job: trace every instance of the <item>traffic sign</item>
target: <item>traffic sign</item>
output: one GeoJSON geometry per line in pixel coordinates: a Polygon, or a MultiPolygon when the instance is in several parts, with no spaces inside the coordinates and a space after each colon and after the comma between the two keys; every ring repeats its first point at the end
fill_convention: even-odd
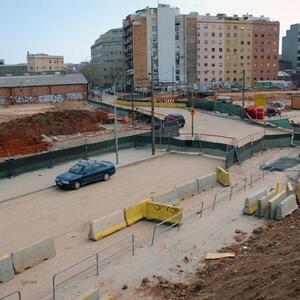
{"type": "Polygon", "coordinates": [[[190,109],[190,113],[193,117],[195,115],[196,111],[197,110],[193,107],[191,108],[190,109]]]}

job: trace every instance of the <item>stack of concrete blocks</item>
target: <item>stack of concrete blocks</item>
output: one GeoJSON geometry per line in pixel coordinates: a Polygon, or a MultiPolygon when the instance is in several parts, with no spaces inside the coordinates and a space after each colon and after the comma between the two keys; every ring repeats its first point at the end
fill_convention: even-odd
{"type": "Polygon", "coordinates": [[[212,173],[205,176],[196,179],[190,182],[177,186],[169,191],[156,195],[151,197],[153,201],[163,203],[171,204],[176,205],[182,200],[192,197],[217,185],[217,180],[216,173],[212,173]]]}
{"type": "Polygon", "coordinates": [[[7,255],[1,258],[0,259],[0,283],[4,283],[8,281],[13,279],[15,274],[23,273],[26,270],[39,264],[46,260],[53,258],[56,254],[54,240],[53,238],[46,238],[46,239],[33,243],[26,247],[20,249],[14,252],[9,256],[7,255]]]}
{"type": "Polygon", "coordinates": [[[267,219],[273,219],[280,220],[293,213],[298,207],[296,197],[291,182],[287,182],[285,190],[280,192],[280,187],[277,182],[275,189],[269,193],[265,190],[260,191],[246,198],[243,212],[250,215],[255,212],[255,215],[259,217],[263,217],[267,219]]]}

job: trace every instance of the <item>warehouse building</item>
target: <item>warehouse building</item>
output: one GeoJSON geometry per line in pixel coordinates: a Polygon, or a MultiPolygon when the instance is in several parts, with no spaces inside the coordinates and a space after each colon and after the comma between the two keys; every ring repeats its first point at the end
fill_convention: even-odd
{"type": "Polygon", "coordinates": [[[88,83],[83,74],[79,73],[77,74],[55,75],[23,76],[9,77],[0,77],[0,104],[11,104],[34,103],[59,103],[68,100],[80,100],[84,101],[88,100],[88,83]]]}

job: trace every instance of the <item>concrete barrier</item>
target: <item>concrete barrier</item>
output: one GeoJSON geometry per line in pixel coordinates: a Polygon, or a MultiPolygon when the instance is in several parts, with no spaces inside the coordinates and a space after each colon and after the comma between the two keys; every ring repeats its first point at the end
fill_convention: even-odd
{"type": "Polygon", "coordinates": [[[96,220],[93,220],[90,225],[89,238],[96,241],[101,239],[109,235],[126,227],[127,227],[127,225],[124,218],[124,214],[122,210],[120,210],[108,215],[103,217],[96,220]]]}
{"type": "Polygon", "coordinates": [[[210,174],[196,179],[198,186],[198,193],[200,193],[209,189],[212,188],[217,185],[217,178],[215,173],[212,173],[210,174]]]}
{"type": "Polygon", "coordinates": [[[54,238],[48,238],[43,240],[42,240],[20,249],[15,252],[11,254],[14,269],[16,274],[19,273],[24,272],[25,270],[41,263],[45,260],[55,257],[56,253],[55,248],[54,238]]]}
{"type": "Polygon", "coordinates": [[[107,295],[100,298],[102,299],[99,300],[116,300],[117,298],[111,295],[107,295]]]}
{"type": "Polygon", "coordinates": [[[124,215],[125,221],[127,225],[131,225],[143,219],[145,215],[146,209],[146,202],[148,202],[152,200],[150,199],[146,199],[141,202],[137,204],[132,205],[129,207],[124,209],[124,215]]]}
{"type": "Polygon", "coordinates": [[[286,192],[284,191],[282,191],[274,197],[268,201],[268,206],[264,217],[268,219],[274,219],[276,214],[276,207],[280,202],[286,198],[286,192]]]}
{"type": "Polygon", "coordinates": [[[168,223],[175,223],[179,222],[182,218],[182,214],[181,213],[183,209],[182,207],[169,205],[156,202],[146,202],[146,209],[145,218],[148,220],[154,220],[163,221],[169,219],[170,219],[168,223]]]}
{"type": "Polygon", "coordinates": [[[194,180],[194,181],[183,184],[179,186],[176,186],[177,196],[178,200],[183,200],[191,197],[197,194],[198,194],[198,185],[196,180],[194,180]]]}
{"type": "Polygon", "coordinates": [[[226,186],[230,186],[230,177],[228,172],[222,168],[220,167],[216,167],[216,174],[217,180],[221,185],[226,186]]]}
{"type": "Polygon", "coordinates": [[[165,203],[173,204],[177,203],[177,193],[176,189],[173,189],[169,191],[158,195],[155,195],[151,197],[154,202],[165,203]]]}
{"type": "Polygon", "coordinates": [[[268,207],[268,204],[269,200],[276,196],[276,190],[273,190],[265,196],[259,199],[258,199],[257,203],[258,205],[257,209],[255,213],[255,215],[261,218],[264,217],[265,214],[268,207]]]}
{"type": "Polygon", "coordinates": [[[266,196],[267,194],[267,190],[261,190],[249,196],[245,199],[243,213],[245,214],[252,215],[258,208],[258,200],[261,198],[266,196]]]}
{"type": "Polygon", "coordinates": [[[11,257],[7,255],[0,257],[0,283],[4,283],[14,278],[14,271],[11,257]]]}
{"type": "Polygon", "coordinates": [[[293,213],[298,207],[295,194],[290,194],[290,195],[279,203],[276,208],[276,214],[275,219],[278,220],[284,219],[287,216],[293,213]]]}
{"type": "Polygon", "coordinates": [[[286,187],[286,194],[289,195],[294,193],[294,190],[292,185],[291,182],[287,182],[286,187]]]}
{"type": "Polygon", "coordinates": [[[75,300],[97,300],[101,299],[99,297],[99,293],[98,289],[94,288],[93,288],[82,295],[76,298],[75,300]]]}
{"type": "Polygon", "coordinates": [[[300,178],[297,182],[295,189],[296,199],[297,197],[297,202],[300,206],[300,178]]]}

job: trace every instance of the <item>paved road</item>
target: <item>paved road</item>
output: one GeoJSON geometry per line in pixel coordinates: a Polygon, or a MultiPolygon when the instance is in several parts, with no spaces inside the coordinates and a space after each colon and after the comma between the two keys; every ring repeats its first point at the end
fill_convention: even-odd
{"type": "MultiPolygon", "coordinates": [[[[240,139],[245,137],[249,135],[260,135],[264,132],[264,128],[260,126],[252,124],[242,120],[235,118],[230,118],[220,115],[214,115],[213,113],[197,110],[194,119],[194,132],[199,134],[216,135],[237,138],[235,139],[240,139]]],[[[180,131],[183,136],[191,134],[192,128],[192,119],[190,114],[187,109],[177,108],[165,108],[155,107],[155,112],[161,114],[162,119],[166,115],[173,113],[180,113],[185,117],[186,121],[186,125],[180,131]]],[[[217,138],[206,136],[202,137],[210,141],[228,142],[231,140],[224,138],[217,138]]],[[[113,98],[109,95],[104,95],[104,101],[111,103],[113,103],[113,98]]],[[[278,133],[278,130],[269,130],[268,128],[268,133],[273,134],[278,133]]],[[[150,112],[150,108],[146,107],[139,107],[145,110],[150,112]]]]}

